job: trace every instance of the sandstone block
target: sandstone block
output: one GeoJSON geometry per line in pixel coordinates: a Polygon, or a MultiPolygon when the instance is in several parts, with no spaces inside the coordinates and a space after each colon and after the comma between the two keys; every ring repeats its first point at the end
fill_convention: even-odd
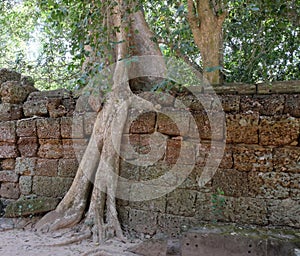
{"type": "Polygon", "coordinates": [[[222,188],[222,190],[226,196],[231,196],[236,197],[247,196],[248,194],[248,177],[247,173],[236,171],[238,170],[232,169],[228,169],[226,170],[222,169],[218,169],[218,170],[212,179],[212,186],[216,192],[218,188],[222,188]]]}
{"type": "Polygon", "coordinates": [[[156,123],[155,117],[156,119],[156,113],[154,112],[145,112],[147,113],[143,113],[136,118],[136,119],[131,122],[130,127],[130,133],[153,133],[155,129],[155,121],[156,123]]]}
{"type": "Polygon", "coordinates": [[[0,142],[0,158],[16,158],[18,155],[17,147],[16,147],[15,143],[0,142]]]}
{"type": "Polygon", "coordinates": [[[12,143],[16,142],[16,130],[15,132],[16,126],[14,121],[8,121],[6,122],[0,122],[0,142],[8,142],[12,143]]]}
{"type": "Polygon", "coordinates": [[[220,112],[212,111],[208,112],[202,111],[204,112],[197,112],[193,113],[193,121],[191,118],[190,122],[190,126],[189,135],[187,136],[194,138],[199,138],[205,140],[211,140],[211,139],[219,141],[219,140],[223,140],[224,136],[225,126],[225,120],[224,113],[220,112]]]}
{"type": "Polygon", "coordinates": [[[268,211],[270,215],[269,218],[270,224],[275,225],[281,226],[285,225],[287,226],[299,228],[300,226],[300,201],[298,200],[286,199],[282,200],[267,200],[268,207],[268,211]]]}
{"type": "Polygon", "coordinates": [[[46,118],[44,119],[38,119],[36,124],[37,126],[37,134],[40,139],[59,139],[60,137],[60,124],[59,119],[50,118],[46,118]]]}
{"type": "Polygon", "coordinates": [[[14,170],[15,168],[15,159],[3,159],[1,162],[1,167],[0,169],[5,170],[14,170]]]}
{"type": "Polygon", "coordinates": [[[44,196],[58,198],[63,197],[71,186],[73,179],[71,178],[52,177],[42,176],[34,176],[33,179],[33,185],[32,187],[33,193],[39,196],[44,196]]]}
{"type": "Polygon", "coordinates": [[[258,113],[247,113],[243,114],[227,114],[226,117],[226,126],[227,134],[226,139],[227,143],[238,143],[253,144],[257,144],[258,142],[258,129],[259,117],[258,113]]]}
{"type": "Polygon", "coordinates": [[[276,146],[289,145],[297,145],[300,132],[300,123],[298,119],[291,117],[285,116],[285,117],[282,116],[278,117],[261,117],[259,129],[259,136],[261,145],[272,145],[276,146]]]}
{"type": "Polygon", "coordinates": [[[129,227],[136,232],[146,234],[152,235],[156,233],[157,227],[157,215],[156,213],[152,213],[148,211],[145,211],[130,209],[129,214],[129,227]]]}
{"type": "Polygon", "coordinates": [[[157,131],[164,134],[175,136],[188,136],[189,134],[189,124],[190,120],[189,119],[189,115],[187,115],[185,111],[173,110],[165,110],[158,114],[157,119],[157,131]]]}
{"type": "Polygon", "coordinates": [[[0,120],[3,121],[17,120],[22,118],[23,115],[22,110],[22,106],[8,103],[1,103],[0,106],[0,120]]]}
{"type": "Polygon", "coordinates": [[[180,216],[191,217],[195,216],[196,210],[196,201],[197,191],[176,189],[167,195],[167,202],[166,213],[169,214],[178,215],[180,216]]]}
{"type": "Polygon", "coordinates": [[[57,90],[45,91],[41,91],[33,92],[29,95],[28,100],[29,101],[37,101],[47,99],[53,99],[57,98],[62,99],[67,99],[71,98],[71,92],[66,89],[55,89],[57,90]]]}
{"type": "Polygon", "coordinates": [[[17,123],[17,128],[16,130],[17,136],[22,137],[36,137],[36,119],[24,119],[22,120],[18,120],[17,123]]]}
{"type": "Polygon", "coordinates": [[[234,168],[239,171],[258,171],[265,172],[272,171],[273,169],[273,149],[260,146],[252,145],[237,145],[232,147],[233,150],[234,168]]]}
{"type": "Polygon", "coordinates": [[[179,163],[177,164],[190,165],[194,165],[196,162],[196,146],[197,145],[192,142],[188,141],[184,141],[181,138],[177,139],[171,139],[167,141],[166,158],[167,163],[172,164],[179,163]]]}
{"type": "Polygon", "coordinates": [[[57,159],[62,157],[63,155],[63,150],[62,143],[60,139],[41,139],[39,140],[40,146],[38,152],[38,156],[42,158],[57,159]]]}
{"type": "Polygon", "coordinates": [[[294,95],[286,95],[286,98],[284,112],[286,114],[288,114],[295,117],[300,117],[300,95],[298,94],[294,95]]]}
{"type": "Polygon", "coordinates": [[[0,88],[0,94],[2,98],[2,102],[14,104],[18,104],[23,103],[26,99],[28,95],[28,94],[27,90],[23,87],[21,86],[20,82],[16,81],[8,81],[4,83],[3,82],[0,88]]]}
{"type": "Polygon", "coordinates": [[[63,104],[61,99],[49,99],[47,104],[47,108],[50,116],[52,118],[56,118],[64,116],[67,114],[67,110],[63,104]]]}
{"type": "MultiPolygon", "coordinates": [[[[23,108],[24,116],[28,117],[39,116],[47,116],[48,114],[47,103],[49,102],[46,100],[41,100],[37,101],[27,101],[23,104],[23,108]]],[[[28,99],[30,97],[29,95],[28,99]]]]}
{"type": "Polygon", "coordinates": [[[6,217],[13,218],[20,217],[33,216],[37,214],[45,213],[49,211],[54,210],[59,202],[59,200],[58,199],[43,197],[40,197],[36,198],[20,199],[17,201],[9,204],[6,209],[5,216],[6,217]]]}
{"type": "Polygon", "coordinates": [[[162,197],[153,200],[141,201],[135,202],[133,201],[129,203],[130,207],[134,209],[147,211],[156,212],[165,213],[166,209],[166,196],[162,196],[162,197]]]}
{"type": "Polygon", "coordinates": [[[77,159],[60,159],[58,165],[58,176],[65,177],[75,177],[78,167],[79,164],[78,163],[77,159]]]}
{"type": "Polygon", "coordinates": [[[18,157],[16,160],[15,172],[20,175],[28,176],[32,176],[35,174],[36,162],[36,158],[30,158],[18,157]]]}
{"type": "Polygon", "coordinates": [[[300,148],[298,147],[285,147],[283,148],[274,148],[274,167],[275,171],[279,172],[283,172],[300,173],[300,148]]]}
{"type": "Polygon", "coordinates": [[[158,214],[158,224],[157,222],[158,227],[158,231],[168,235],[173,238],[177,238],[179,236],[185,231],[189,229],[198,225],[200,225],[196,223],[199,223],[195,218],[191,217],[185,217],[168,214],[158,214]]]}
{"type": "Polygon", "coordinates": [[[28,195],[32,193],[32,176],[21,176],[19,180],[19,185],[20,193],[23,195],[28,195]]]}
{"type": "Polygon", "coordinates": [[[290,183],[291,181],[289,173],[267,172],[268,173],[256,172],[255,171],[248,174],[249,186],[249,195],[253,197],[269,199],[271,198],[276,199],[284,199],[289,197],[290,191],[290,183]]]}
{"type": "Polygon", "coordinates": [[[75,116],[75,115],[72,117],[62,117],[61,120],[61,134],[62,138],[68,138],[79,139],[84,138],[84,131],[83,120],[83,116],[75,116]]]}
{"type": "Polygon", "coordinates": [[[20,195],[19,187],[17,183],[5,182],[7,183],[1,183],[0,192],[0,197],[11,199],[18,199],[20,195]]]}
{"type": "Polygon", "coordinates": [[[5,82],[8,81],[20,81],[21,77],[21,74],[18,73],[14,71],[9,70],[5,68],[1,68],[3,69],[0,69],[0,85],[5,82]]]}
{"type": "Polygon", "coordinates": [[[38,141],[36,137],[20,137],[18,141],[18,149],[22,157],[33,157],[37,156],[38,142],[38,141]]]}
{"type": "Polygon", "coordinates": [[[2,170],[4,171],[0,171],[0,182],[11,182],[13,183],[18,182],[18,178],[19,178],[17,174],[14,171],[10,170],[2,170]]]}
{"type": "Polygon", "coordinates": [[[240,108],[240,100],[241,96],[237,95],[219,95],[219,96],[223,109],[226,113],[230,113],[235,112],[235,113],[239,112],[240,108]]]}
{"type": "Polygon", "coordinates": [[[88,141],[84,139],[64,139],[62,140],[63,146],[63,158],[77,158],[77,159],[79,162],[82,157],[88,144],[88,141]]]}
{"type": "Polygon", "coordinates": [[[48,176],[53,177],[57,176],[58,166],[58,160],[54,159],[37,159],[36,169],[35,171],[35,175],[42,176],[48,176]]]}
{"type": "Polygon", "coordinates": [[[232,221],[239,223],[251,224],[262,225],[267,225],[268,223],[268,216],[269,212],[268,211],[266,202],[264,199],[247,197],[241,197],[235,199],[234,210],[234,215],[232,215],[232,221]]]}

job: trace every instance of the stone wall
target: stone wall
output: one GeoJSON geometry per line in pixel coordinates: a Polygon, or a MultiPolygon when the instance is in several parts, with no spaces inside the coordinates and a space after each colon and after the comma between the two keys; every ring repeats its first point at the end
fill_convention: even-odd
{"type": "MultiPolygon", "coordinates": [[[[184,92],[178,93],[173,97],[154,95],[151,100],[164,112],[146,112],[128,126],[129,132],[123,135],[122,152],[126,152],[121,161],[121,176],[133,181],[148,181],[159,177],[167,172],[176,164],[181,148],[192,149],[180,160],[183,169],[195,162],[192,173],[173,191],[154,200],[139,202],[118,200],[118,210],[124,229],[149,235],[164,232],[174,235],[190,227],[196,226],[203,222],[220,221],[247,224],[286,226],[300,229],[300,82],[292,82],[269,85],[230,85],[214,88],[218,94],[223,106],[224,112],[216,111],[213,97],[206,111],[194,95],[184,92]],[[204,168],[211,145],[211,129],[207,112],[213,113],[213,118],[221,121],[225,111],[226,133],[218,132],[218,141],[226,140],[226,149],[217,173],[205,187],[198,187],[198,180],[204,168]],[[160,157],[156,162],[147,166],[137,166],[127,161],[133,158],[129,153],[128,146],[133,147],[135,152],[146,156],[151,150],[150,146],[151,134],[160,134],[165,142],[162,147],[152,148],[160,157]],[[200,142],[196,140],[195,132],[191,126],[192,118],[197,124],[200,142]],[[181,120],[181,130],[177,127],[170,117],[181,120]],[[186,110],[193,115],[185,115],[186,110]],[[179,101],[185,104],[180,106],[179,101]]],[[[79,165],[73,146],[80,152],[84,151],[96,114],[88,107],[74,112],[76,100],[70,92],[64,89],[48,92],[40,92],[34,88],[31,79],[10,71],[2,69],[0,75],[0,197],[6,204],[21,198],[56,199],[55,203],[47,209],[53,208],[68,189],[79,165]]],[[[209,98],[209,90],[202,93],[209,98]]]]}
{"type": "MultiPolygon", "coordinates": [[[[30,77],[23,77],[19,74],[5,69],[0,69],[0,141],[0,197],[6,205],[7,204],[17,199],[32,199],[37,198],[40,200],[50,198],[56,198],[56,204],[62,198],[69,188],[76,173],[78,165],[77,157],[85,148],[91,129],[87,122],[86,117],[91,116],[87,113],[84,117],[78,113],[74,117],[75,100],[70,91],[63,89],[52,91],[43,92],[36,90],[30,77]],[[72,130],[72,126],[77,128],[72,130]]],[[[19,213],[25,216],[27,211],[23,209],[19,213]]],[[[34,209],[38,211],[43,211],[43,209],[34,209]]],[[[95,114],[91,112],[93,118],[95,114]]],[[[52,208],[56,205],[52,203],[52,208]]]]}

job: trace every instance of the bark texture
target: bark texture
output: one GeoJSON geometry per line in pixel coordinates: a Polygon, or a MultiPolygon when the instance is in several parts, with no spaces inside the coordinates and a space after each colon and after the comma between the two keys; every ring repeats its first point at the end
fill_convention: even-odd
{"type": "MultiPolygon", "coordinates": [[[[119,153],[123,129],[126,122],[128,110],[131,104],[131,99],[136,99],[133,94],[129,86],[128,75],[124,63],[117,61],[115,66],[112,89],[108,96],[103,109],[99,112],[94,126],[92,135],[79,167],[75,178],[71,187],[63,199],[54,211],[48,213],[37,223],[36,228],[40,230],[54,230],[73,226],[84,220],[85,225],[91,233],[95,242],[98,242],[110,237],[115,236],[123,238],[121,227],[118,219],[115,198],[117,187],[119,171],[119,153]],[[112,132],[112,121],[116,122],[116,114],[118,125],[114,125],[114,128],[112,132]]],[[[143,55],[161,55],[159,48],[149,39],[152,35],[141,11],[136,12],[131,15],[132,22],[129,23],[133,31],[138,29],[139,33],[129,40],[125,27],[129,25],[124,22],[124,1],[118,0],[118,4],[114,8],[112,13],[111,22],[115,28],[118,28],[114,36],[117,43],[115,50],[115,59],[118,60],[124,59],[128,54],[129,45],[134,45],[134,54],[143,55]]]]}
{"type": "Polygon", "coordinates": [[[221,71],[216,67],[222,67],[223,63],[223,49],[222,51],[223,39],[222,26],[227,14],[224,10],[222,12],[222,5],[220,0],[213,1],[211,0],[188,0],[188,18],[195,42],[200,51],[202,59],[203,65],[203,74],[206,79],[212,84],[219,84],[223,83],[221,71]]]}

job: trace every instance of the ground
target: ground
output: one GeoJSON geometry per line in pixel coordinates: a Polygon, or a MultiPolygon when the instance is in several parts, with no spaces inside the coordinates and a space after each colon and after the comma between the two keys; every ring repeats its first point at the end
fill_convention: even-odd
{"type": "Polygon", "coordinates": [[[107,240],[106,242],[100,245],[94,243],[89,239],[85,239],[81,242],[64,245],[58,245],[71,240],[76,234],[76,229],[65,229],[55,232],[43,233],[34,231],[33,226],[35,220],[29,219],[12,219],[0,218],[0,255],[5,256],[16,256],[20,255],[35,256],[82,256],[86,255],[93,256],[99,255],[104,256],[137,256],[137,254],[129,253],[127,249],[138,244],[137,243],[141,242],[137,240],[133,241],[122,242],[116,239],[107,240]]]}

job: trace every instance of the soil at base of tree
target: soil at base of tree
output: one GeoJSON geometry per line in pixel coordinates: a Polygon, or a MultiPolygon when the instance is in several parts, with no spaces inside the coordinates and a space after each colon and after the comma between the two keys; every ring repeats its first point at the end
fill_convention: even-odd
{"type": "Polygon", "coordinates": [[[37,219],[14,219],[0,218],[0,255],[5,256],[17,256],[21,255],[34,256],[80,256],[87,255],[91,256],[95,255],[112,256],[137,256],[137,254],[131,253],[127,250],[141,242],[140,240],[128,241],[126,243],[116,239],[112,239],[108,240],[101,245],[93,243],[91,239],[83,239],[82,241],[75,243],[63,245],[57,245],[62,243],[67,242],[74,238],[78,232],[75,228],[65,229],[53,232],[43,233],[35,231],[33,227],[37,219]]]}

